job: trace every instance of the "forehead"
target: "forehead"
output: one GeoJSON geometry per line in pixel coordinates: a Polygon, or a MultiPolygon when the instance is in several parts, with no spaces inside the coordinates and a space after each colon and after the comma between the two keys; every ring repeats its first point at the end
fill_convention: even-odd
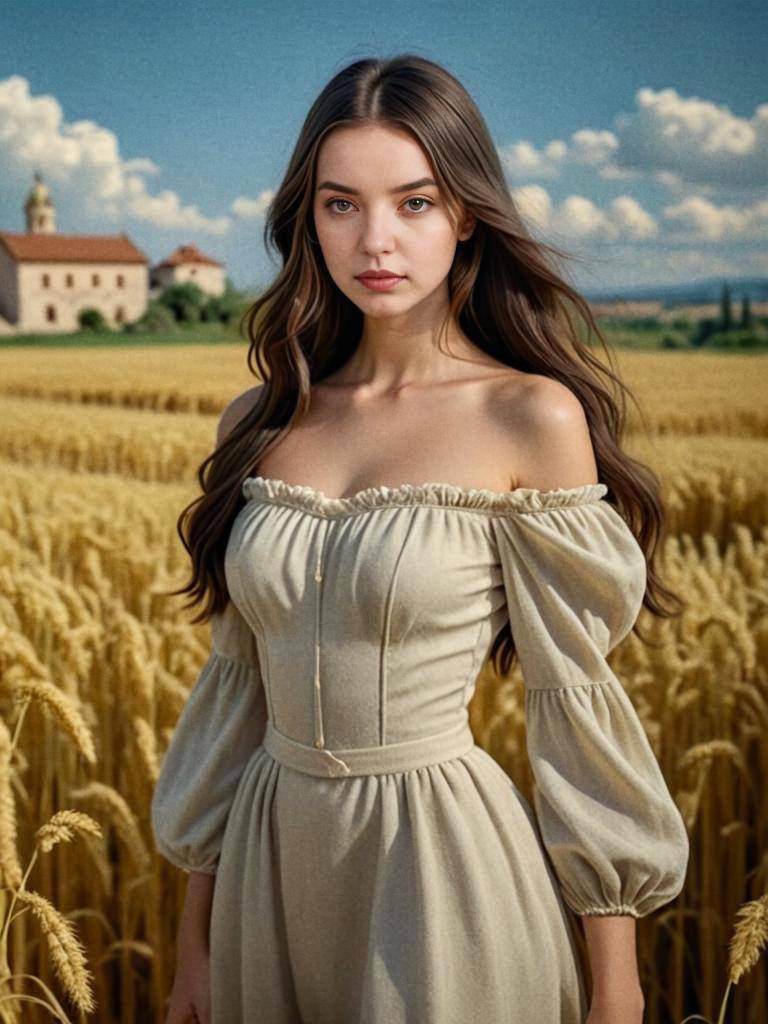
{"type": "Polygon", "coordinates": [[[324,139],[319,150],[316,170],[318,182],[327,177],[360,188],[379,188],[386,190],[415,179],[428,176],[435,177],[431,164],[419,143],[408,132],[383,125],[346,126],[335,129],[324,139]]]}

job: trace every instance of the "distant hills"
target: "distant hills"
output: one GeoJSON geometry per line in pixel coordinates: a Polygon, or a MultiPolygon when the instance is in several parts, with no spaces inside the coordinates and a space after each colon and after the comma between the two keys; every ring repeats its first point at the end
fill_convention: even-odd
{"type": "Polygon", "coordinates": [[[739,278],[713,278],[680,284],[661,284],[609,289],[601,291],[582,291],[589,301],[595,303],[611,303],[625,300],[634,302],[655,301],[670,305],[694,305],[720,302],[723,284],[727,281],[733,302],[739,302],[746,294],[752,302],[768,302],[768,277],[741,277],[739,278]]]}

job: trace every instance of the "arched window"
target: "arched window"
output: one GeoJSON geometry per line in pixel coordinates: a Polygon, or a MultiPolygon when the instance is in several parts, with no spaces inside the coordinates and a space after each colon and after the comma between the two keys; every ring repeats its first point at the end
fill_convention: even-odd
{"type": "Polygon", "coordinates": [[[71,272],[66,274],[65,282],[67,287],[74,287],[74,276],[71,272]]]}
{"type": "Polygon", "coordinates": [[[124,311],[123,307],[117,307],[115,314],[115,323],[124,323],[124,311]]]}
{"type": "Polygon", "coordinates": [[[49,304],[46,308],[46,318],[48,322],[56,322],[56,311],[55,306],[49,304]]]}
{"type": "Polygon", "coordinates": [[[100,275],[97,273],[93,273],[92,276],[92,285],[97,287],[100,283],[100,275]]]}
{"type": "Polygon", "coordinates": [[[124,287],[125,280],[123,274],[117,274],[117,286],[121,288],[124,287]]]}
{"type": "Polygon", "coordinates": [[[46,288],[50,287],[50,275],[47,273],[43,273],[41,281],[42,287],[46,288]]]}

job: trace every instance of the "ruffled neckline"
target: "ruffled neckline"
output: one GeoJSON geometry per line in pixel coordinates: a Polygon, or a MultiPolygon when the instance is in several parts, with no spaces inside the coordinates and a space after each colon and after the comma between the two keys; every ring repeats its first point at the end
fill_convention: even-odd
{"type": "Polygon", "coordinates": [[[499,492],[487,489],[465,489],[453,484],[434,482],[419,484],[401,484],[396,486],[374,485],[344,497],[329,497],[322,491],[307,485],[288,483],[280,479],[258,475],[245,478],[242,484],[242,493],[248,499],[288,505],[316,515],[329,516],[354,514],[380,508],[396,506],[431,506],[456,508],[488,513],[535,512],[582,505],[598,501],[609,491],[604,482],[547,490],[524,487],[505,492],[499,492]]]}

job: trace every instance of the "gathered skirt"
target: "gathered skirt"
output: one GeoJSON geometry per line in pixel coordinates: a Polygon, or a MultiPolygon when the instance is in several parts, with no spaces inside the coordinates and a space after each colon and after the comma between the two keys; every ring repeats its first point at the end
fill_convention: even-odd
{"type": "Polygon", "coordinates": [[[212,1024],[469,1024],[584,1024],[588,1006],[571,913],[564,903],[532,809],[507,774],[480,746],[411,769],[357,774],[342,761],[335,775],[318,765],[322,752],[304,746],[300,756],[270,743],[271,725],[266,742],[256,748],[243,771],[227,821],[214,889],[210,929],[212,1024]]]}

